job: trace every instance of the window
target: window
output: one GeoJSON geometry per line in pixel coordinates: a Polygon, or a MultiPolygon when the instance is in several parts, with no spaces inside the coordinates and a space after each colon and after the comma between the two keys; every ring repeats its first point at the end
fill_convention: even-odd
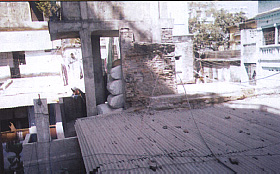
{"type": "Polygon", "coordinates": [[[15,64],[21,65],[25,65],[26,63],[25,56],[25,52],[21,51],[19,52],[13,52],[13,57],[14,61],[18,62],[15,64]]]}
{"type": "Polygon", "coordinates": [[[275,44],[275,29],[274,27],[270,27],[272,28],[263,29],[264,43],[264,45],[270,45],[275,44]]]}
{"type": "Polygon", "coordinates": [[[14,78],[19,78],[21,77],[20,72],[19,64],[20,65],[24,65],[26,64],[25,57],[25,53],[23,52],[13,52],[13,67],[10,67],[11,77],[14,78]]]}

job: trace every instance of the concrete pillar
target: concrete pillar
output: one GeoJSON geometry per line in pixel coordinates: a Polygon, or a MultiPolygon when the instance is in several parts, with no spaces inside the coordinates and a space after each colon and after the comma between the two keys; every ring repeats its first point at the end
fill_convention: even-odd
{"type": "Polygon", "coordinates": [[[37,132],[37,141],[40,142],[50,142],[50,138],[49,121],[49,116],[48,112],[47,99],[34,99],[34,105],[35,121],[37,132]]]}
{"type": "Polygon", "coordinates": [[[175,46],[175,64],[176,78],[177,82],[182,83],[190,83],[194,82],[194,77],[193,72],[194,68],[193,63],[193,50],[191,36],[174,36],[173,38],[175,46]]]}
{"type": "Polygon", "coordinates": [[[34,99],[34,105],[35,121],[37,132],[37,142],[38,148],[36,149],[36,153],[38,157],[37,160],[40,159],[42,159],[42,161],[46,162],[46,165],[36,166],[38,167],[38,171],[46,171],[43,173],[49,174],[51,173],[49,165],[49,157],[50,151],[49,147],[51,138],[50,136],[49,119],[48,107],[47,103],[47,99],[42,99],[38,98],[40,99],[34,99]]]}
{"type": "Polygon", "coordinates": [[[129,50],[132,46],[133,42],[133,32],[128,28],[122,28],[119,30],[119,34],[120,52],[121,58],[122,74],[123,85],[124,101],[124,107],[126,110],[129,106],[127,102],[126,101],[126,73],[125,64],[124,64],[126,59],[126,55],[129,50]]]}
{"type": "Polygon", "coordinates": [[[87,116],[92,116],[97,115],[96,102],[95,80],[94,75],[94,65],[92,48],[91,37],[91,33],[86,29],[82,29],[79,34],[80,34],[81,46],[83,62],[84,78],[85,85],[86,101],[87,112],[87,116]]]}
{"type": "Polygon", "coordinates": [[[278,32],[279,32],[277,24],[274,24],[275,30],[275,44],[278,45],[278,32]]]}
{"type": "Polygon", "coordinates": [[[94,71],[95,92],[96,100],[96,105],[103,104],[105,103],[106,99],[105,92],[105,88],[103,74],[102,66],[102,62],[100,50],[100,36],[91,36],[92,48],[93,59],[94,71]]]}

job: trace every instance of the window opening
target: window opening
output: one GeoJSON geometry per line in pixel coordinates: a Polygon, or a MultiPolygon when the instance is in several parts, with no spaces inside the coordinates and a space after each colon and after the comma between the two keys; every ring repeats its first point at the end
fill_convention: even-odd
{"type": "Polygon", "coordinates": [[[263,29],[264,43],[264,45],[270,45],[275,44],[275,28],[273,27],[271,28],[263,29]]]}

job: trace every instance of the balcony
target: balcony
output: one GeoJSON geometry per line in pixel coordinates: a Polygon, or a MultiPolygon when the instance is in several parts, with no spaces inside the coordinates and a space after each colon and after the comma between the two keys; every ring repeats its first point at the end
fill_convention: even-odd
{"type": "Polygon", "coordinates": [[[275,60],[280,58],[280,45],[266,45],[259,48],[259,53],[261,54],[260,59],[260,61],[267,60],[275,60]]]}

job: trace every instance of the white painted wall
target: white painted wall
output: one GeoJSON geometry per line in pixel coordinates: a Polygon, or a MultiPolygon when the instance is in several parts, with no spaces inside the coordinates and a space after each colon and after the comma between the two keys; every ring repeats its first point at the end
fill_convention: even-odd
{"type": "Polygon", "coordinates": [[[61,46],[60,40],[56,41],[51,41],[50,38],[49,31],[47,30],[33,30],[31,31],[4,31],[0,32],[1,43],[0,52],[22,51],[26,51],[41,50],[56,48],[56,46],[61,46]]]}
{"type": "Polygon", "coordinates": [[[3,79],[7,79],[11,77],[10,70],[10,66],[0,66],[0,82],[2,78],[3,79]]]}
{"type": "Polygon", "coordinates": [[[189,35],[188,24],[188,15],[189,17],[188,10],[188,1],[169,1],[167,2],[168,14],[170,16],[167,16],[174,19],[173,37],[174,36],[178,36],[189,35]]]}
{"type": "Polygon", "coordinates": [[[60,75],[61,69],[61,64],[62,60],[61,55],[58,54],[54,51],[50,52],[40,51],[26,51],[25,53],[26,65],[20,65],[20,72],[22,77],[30,76],[47,75],[60,75]]]}

